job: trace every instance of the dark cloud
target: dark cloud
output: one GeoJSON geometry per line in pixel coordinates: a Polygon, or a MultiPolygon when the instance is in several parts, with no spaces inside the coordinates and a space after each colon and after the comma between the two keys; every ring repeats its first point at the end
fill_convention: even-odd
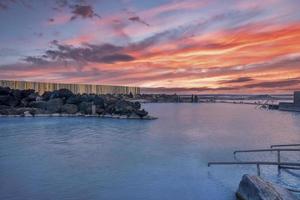
{"type": "Polygon", "coordinates": [[[143,20],[138,16],[131,16],[133,17],[129,17],[128,20],[135,22],[141,23],[142,24],[146,26],[150,26],[148,23],[143,20]]]}
{"type": "Polygon", "coordinates": [[[48,63],[48,61],[42,58],[30,56],[27,57],[23,59],[23,60],[29,63],[36,64],[38,64],[43,65],[48,63]]]}
{"type": "Polygon", "coordinates": [[[32,5],[31,5],[30,1],[22,0],[0,0],[0,10],[5,10],[11,7],[12,6],[14,5],[12,4],[19,4],[27,8],[32,9],[32,5]]]}
{"type": "Polygon", "coordinates": [[[98,45],[86,44],[80,47],[76,47],[69,45],[64,45],[59,43],[59,42],[55,40],[51,42],[51,43],[54,48],[46,51],[45,54],[40,57],[29,57],[25,58],[25,61],[30,62],[39,61],[37,62],[48,61],[75,61],[81,63],[93,62],[98,63],[107,63],[111,64],[117,62],[122,62],[131,61],[135,58],[123,52],[123,47],[116,46],[111,44],[106,44],[98,45]],[[36,60],[33,59],[36,58],[36,60]]]}
{"type": "Polygon", "coordinates": [[[55,21],[53,18],[49,18],[48,21],[49,22],[51,23],[55,21]]]}
{"type": "Polygon", "coordinates": [[[97,12],[96,14],[92,6],[88,5],[77,5],[79,4],[71,6],[72,14],[73,14],[71,18],[70,19],[70,20],[74,20],[78,18],[79,17],[83,18],[83,19],[87,18],[91,18],[96,17],[101,18],[99,14],[98,16],[97,12]]]}
{"type": "Polygon", "coordinates": [[[115,54],[111,55],[103,56],[100,60],[100,62],[109,63],[113,63],[117,61],[121,61],[125,62],[126,61],[131,61],[135,59],[131,56],[126,54],[115,54]]]}
{"type": "Polygon", "coordinates": [[[249,77],[238,77],[240,78],[230,80],[222,81],[219,82],[222,84],[226,84],[237,83],[241,83],[248,82],[254,80],[253,78],[249,77]]]}
{"type": "Polygon", "coordinates": [[[142,93],[190,93],[211,92],[233,91],[251,89],[279,89],[283,90],[287,89],[288,90],[298,89],[300,88],[299,83],[300,85],[300,77],[298,78],[289,79],[277,81],[264,81],[257,83],[253,84],[249,84],[242,86],[222,87],[215,88],[203,87],[183,88],[184,87],[168,88],[163,87],[151,88],[142,88],[142,93]],[[288,89],[286,88],[289,87],[288,89]]]}
{"type": "Polygon", "coordinates": [[[252,84],[248,84],[241,87],[244,88],[250,88],[248,89],[255,88],[273,88],[282,87],[295,86],[299,84],[300,84],[300,78],[292,78],[294,79],[289,79],[277,81],[266,81],[252,84]]]}

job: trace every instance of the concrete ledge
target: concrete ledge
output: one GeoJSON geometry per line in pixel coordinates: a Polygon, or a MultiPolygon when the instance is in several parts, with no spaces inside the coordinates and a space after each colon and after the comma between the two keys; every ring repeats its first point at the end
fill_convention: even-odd
{"type": "Polygon", "coordinates": [[[287,111],[300,112],[300,105],[292,103],[281,102],[280,104],[279,102],[279,110],[283,111],[287,111]]]}
{"type": "Polygon", "coordinates": [[[271,183],[264,180],[260,177],[258,176],[244,175],[239,185],[239,187],[236,193],[237,198],[241,200],[298,200],[298,199],[293,193],[282,187],[271,183]]]}

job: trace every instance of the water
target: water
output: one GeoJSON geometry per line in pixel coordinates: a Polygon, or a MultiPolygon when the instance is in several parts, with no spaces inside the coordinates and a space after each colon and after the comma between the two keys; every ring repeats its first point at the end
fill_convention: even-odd
{"type": "MultiPolygon", "coordinates": [[[[278,143],[300,143],[300,113],[258,110],[253,105],[211,104],[145,104],[146,109],[153,115],[160,118],[156,121],[123,120],[91,118],[0,118],[0,200],[51,200],[55,199],[64,200],[100,200],[138,199],[148,200],[185,199],[189,200],[200,199],[220,200],[224,199],[235,199],[234,194],[242,175],[246,173],[256,174],[255,166],[219,166],[207,167],[207,162],[221,160],[228,161],[233,160],[232,151],[237,149],[262,148],[278,143]]],[[[300,177],[283,170],[279,176],[275,167],[262,166],[262,176],[268,179],[289,187],[300,187],[300,177]]],[[[275,160],[276,154],[268,153],[249,154],[238,155],[238,160],[261,159],[275,160]]],[[[284,161],[300,161],[300,155],[296,153],[285,153],[283,153],[284,161]]]]}

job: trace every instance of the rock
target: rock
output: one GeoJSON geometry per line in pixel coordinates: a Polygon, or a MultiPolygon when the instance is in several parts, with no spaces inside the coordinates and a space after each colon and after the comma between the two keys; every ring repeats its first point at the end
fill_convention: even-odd
{"type": "Polygon", "coordinates": [[[5,105],[14,107],[18,105],[19,103],[19,102],[14,96],[8,95],[1,95],[0,98],[0,105],[5,105]]]}
{"type": "Polygon", "coordinates": [[[133,106],[135,110],[136,108],[138,111],[141,107],[141,106],[140,102],[134,102],[133,106]]]}
{"type": "Polygon", "coordinates": [[[100,115],[104,114],[105,112],[104,108],[103,108],[100,106],[96,105],[96,113],[100,115]]]}
{"type": "Polygon", "coordinates": [[[26,99],[27,102],[36,101],[36,99],[38,96],[38,94],[36,93],[32,93],[30,94],[26,97],[23,99],[26,99]]]}
{"type": "Polygon", "coordinates": [[[67,99],[72,96],[74,95],[70,90],[66,89],[61,89],[53,91],[51,95],[50,94],[50,99],[60,98],[67,99]]]}
{"type": "Polygon", "coordinates": [[[25,111],[24,114],[25,117],[32,117],[33,116],[29,111],[25,111]]]}
{"type": "Polygon", "coordinates": [[[47,102],[45,101],[33,101],[29,103],[28,106],[35,108],[39,108],[45,110],[47,109],[47,102]]]}
{"type": "Polygon", "coordinates": [[[24,98],[28,97],[29,95],[35,93],[35,90],[29,89],[27,90],[22,90],[21,93],[21,97],[24,98]]]}
{"type": "Polygon", "coordinates": [[[81,97],[78,95],[72,95],[74,96],[70,96],[66,101],[67,104],[74,104],[79,105],[81,102],[81,97]]]}
{"type": "Polygon", "coordinates": [[[6,87],[0,87],[0,95],[8,95],[10,92],[10,88],[6,87]]]}
{"type": "Polygon", "coordinates": [[[48,111],[51,113],[57,113],[61,112],[61,109],[63,104],[63,100],[59,98],[54,98],[56,99],[51,99],[47,102],[46,109],[48,111]]]}
{"type": "Polygon", "coordinates": [[[134,111],[136,115],[137,114],[140,118],[142,118],[148,115],[148,112],[143,109],[144,110],[136,110],[134,111]]]}
{"type": "Polygon", "coordinates": [[[42,98],[44,101],[48,101],[50,99],[52,92],[47,91],[43,93],[42,98]]]}
{"type": "Polygon", "coordinates": [[[5,110],[10,108],[10,106],[4,105],[0,105],[0,110],[5,110]]]}
{"type": "Polygon", "coordinates": [[[121,100],[117,102],[114,107],[115,107],[114,112],[115,114],[124,115],[129,115],[134,109],[130,102],[123,100],[121,100]]]}
{"type": "Polygon", "coordinates": [[[100,108],[104,108],[104,104],[105,102],[104,98],[100,97],[101,96],[96,96],[93,102],[94,102],[94,104],[100,108]]]}
{"type": "Polygon", "coordinates": [[[279,186],[271,183],[264,180],[260,177],[258,176],[244,175],[239,185],[239,187],[236,193],[237,198],[241,200],[297,200],[297,197],[292,193],[286,189],[279,186]]]}
{"type": "Polygon", "coordinates": [[[92,114],[92,105],[94,105],[90,102],[81,102],[79,106],[79,109],[82,114],[92,114]]]}
{"type": "Polygon", "coordinates": [[[72,114],[74,114],[78,112],[78,107],[76,105],[72,104],[66,104],[64,105],[63,105],[61,110],[62,110],[63,113],[72,114]]]}
{"type": "Polygon", "coordinates": [[[8,103],[9,99],[9,95],[0,95],[0,105],[5,105],[9,106],[8,103]]]}

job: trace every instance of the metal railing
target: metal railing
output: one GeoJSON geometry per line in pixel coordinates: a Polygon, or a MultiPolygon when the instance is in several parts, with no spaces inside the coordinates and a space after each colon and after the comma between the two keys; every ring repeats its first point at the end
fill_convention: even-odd
{"type": "Polygon", "coordinates": [[[238,162],[208,162],[208,167],[210,167],[212,165],[256,165],[257,167],[257,174],[259,177],[261,173],[260,166],[261,165],[278,165],[276,166],[282,165],[286,165],[296,167],[300,167],[300,163],[288,162],[279,162],[281,163],[276,162],[272,162],[258,161],[240,161],[238,162]]]}
{"type": "Polygon", "coordinates": [[[278,144],[274,145],[271,145],[270,148],[279,147],[298,147],[299,146],[300,148],[300,144],[278,144]]]}
{"type": "MultiPolygon", "coordinates": [[[[260,152],[277,152],[277,162],[257,161],[245,161],[225,162],[208,162],[208,168],[212,165],[256,165],[257,171],[257,175],[259,176],[261,175],[261,171],[260,166],[263,165],[273,165],[278,166],[278,170],[282,169],[299,170],[300,170],[300,163],[294,162],[281,162],[281,152],[296,152],[300,151],[300,148],[275,148],[278,147],[300,147],[300,144],[277,144],[275,145],[271,145],[269,149],[262,149],[242,150],[238,150],[233,152],[234,156],[238,153],[260,152]]],[[[289,190],[293,192],[300,192],[300,190],[293,189],[289,188],[286,188],[289,190]]]]}
{"type": "MultiPolygon", "coordinates": [[[[281,148],[275,149],[276,148],[273,148],[269,149],[261,149],[245,150],[238,150],[233,152],[234,156],[235,155],[238,153],[242,153],[257,152],[271,152],[276,151],[277,153],[277,162],[278,164],[279,162],[278,169],[282,168],[291,169],[295,169],[294,167],[290,168],[287,166],[281,167],[281,152],[293,152],[300,151],[300,149],[285,149],[281,148]]],[[[298,170],[298,167],[297,168],[298,170]]]]}

